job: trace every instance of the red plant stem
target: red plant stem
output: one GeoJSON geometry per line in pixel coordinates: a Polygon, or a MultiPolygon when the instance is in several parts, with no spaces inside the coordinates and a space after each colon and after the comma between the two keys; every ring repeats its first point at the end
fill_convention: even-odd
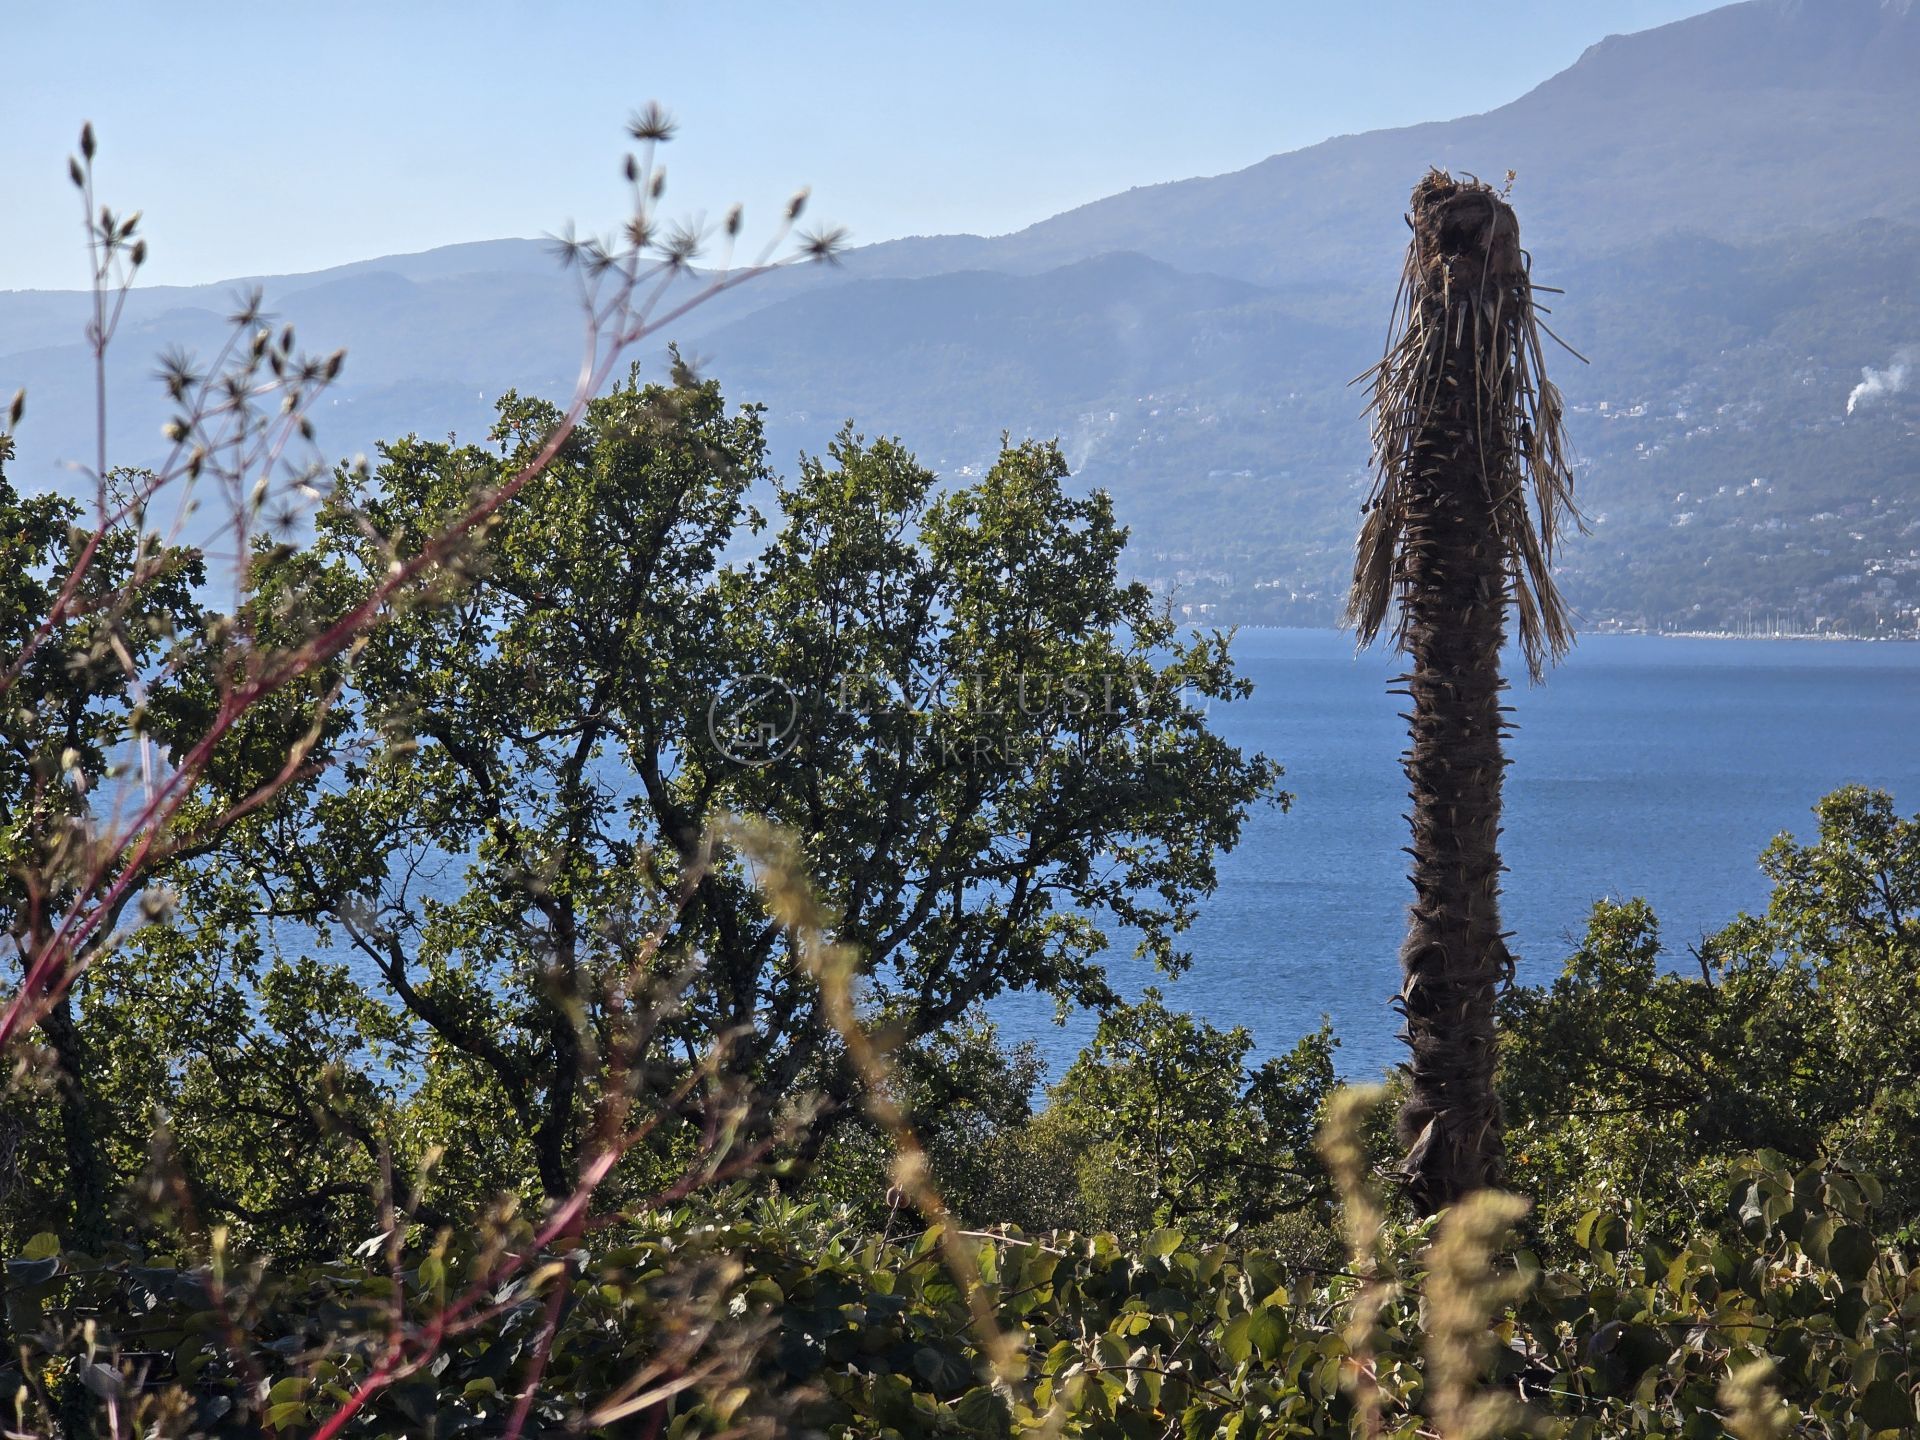
{"type": "Polygon", "coordinates": [[[333,1440],[365,1405],[398,1377],[397,1353],[391,1345],[388,1352],[351,1395],[314,1433],[310,1440],[333,1440]]]}
{"type": "Polygon", "coordinates": [[[556,1338],[560,1314],[567,1292],[565,1285],[555,1285],[549,1296],[542,1328],[528,1371],[526,1383],[509,1418],[505,1433],[505,1440],[519,1440],[532,1404],[537,1393],[556,1338]]]}

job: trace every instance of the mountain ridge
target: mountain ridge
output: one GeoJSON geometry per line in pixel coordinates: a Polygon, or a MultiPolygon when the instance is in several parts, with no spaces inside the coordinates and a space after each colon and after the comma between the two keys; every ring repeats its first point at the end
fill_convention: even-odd
{"type": "MultiPolygon", "coordinates": [[[[1517,179],[1514,194],[1541,281],[1569,289],[1552,323],[1595,363],[1560,363],[1597,532],[1568,548],[1568,588],[1593,616],[1620,623],[1711,628],[1757,605],[1799,606],[1855,629],[1920,622],[1920,490],[1914,399],[1892,391],[1855,417],[1843,410],[1862,373],[1920,339],[1920,21],[1909,2],[1749,0],[1651,30],[1600,40],[1558,75],[1481,114],[1332,138],[1224,174],[1132,188],[1000,236],[904,237],[853,250],[843,266],[779,272],[699,310],[672,334],[741,400],[765,401],[776,455],[821,446],[848,417],[869,433],[898,433],[938,470],[963,475],[989,458],[1002,429],[1061,436],[1084,483],[1108,487],[1136,532],[1139,568],[1214,618],[1332,620],[1366,464],[1365,430],[1345,381],[1375,359],[1404,241],[1404,196],[1429,163],[1517,179]]],[[[580,326],[567,283],[534,241],[494,240],[266,279],[269,302],[321,345],[348,344],[348,373],[318,421],[339,454],[401,432],[480,434],[501,388],[564,393],[577,365],[580,326]]],[[[0,389],[30,381],[29,423],[14,474],[45,473],[57,433],[90,434],[82,347],[14,342],[54,337],[81,296],[0,292],[0,389]]],[[[211,339],[223,286],[135,291],[113,383],[138,386],[160,341],[211,339]]],[[[126,404],[113,417],[116,450],[136,455],[165,416],[126,404]]]]}

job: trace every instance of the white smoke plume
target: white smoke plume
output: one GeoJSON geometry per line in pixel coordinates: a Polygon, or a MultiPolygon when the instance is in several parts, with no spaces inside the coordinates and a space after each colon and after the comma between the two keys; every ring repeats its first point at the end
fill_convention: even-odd
{"type": "Polygon", "coordinates": [[[1894,354],[1887,368],[1862,367],[1862,381],[1850,392],[1846,406],[1846,413],[1851,416],[1858,406],[1875,402],[1904,391],[1907,387],[1915,356],[1914,347],[1903,347],[1894,354]]]}

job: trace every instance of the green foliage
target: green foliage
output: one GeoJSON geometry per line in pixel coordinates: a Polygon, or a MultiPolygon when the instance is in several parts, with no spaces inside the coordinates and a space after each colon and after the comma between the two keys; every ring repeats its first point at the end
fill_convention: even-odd
{"type": "MultiPolygon", "coordinates": [[[[957,1215],[985,1224],[1045,1215],[1038,1224],[1071,1224],[1071,1176],[1063,1188],[1048,1184],[1058,1173],[1030,1163],[1022,1147],[1037,1122],[1031,1103],[1044,1068],[1033,1042],[1005,1048],[993,1023],[976,1014],[943,1032],[922,1038],[892,1055],[894,1100],[923,1147],[940,1192],[957,1215]]],[[[892,1186],[893,1145],[886,1133],[862,1113],[834,1129],[808,1167],[803,1189],[809,1201],[851,1214],[873,1230],[899,1229],[912,1223],[910,1201],[892,1186]]]]}
{"type": "MultiPolygon", "coordinates": [[[[137,697],[141,672],[161,660],[200,617],[192,596],[205,571],[196,553],[165,547],[122,526],[97,542],[69,605],[77,618],[42,635],[68,573],[92,541],[76,504],[55,495],[20,496],[5,474],[11,438],[0,434],[0,654],[8,671],[20,667],[5,689],[0,721],[0,894],[10,934],[26,927],[29,906],[36,917],[60,903],[60,890],[26,886],[28,873],[59,882],[79,864],[62,822],[83,811],[105,780],[122,778],[109,770],[123,741],[147,731],[148,718],[137,697]]],[[[108,494],[119,498],[140,484],[138,474],[117,472],[109,478],[108,494]]]]}
{"type": "Polygon", "coordinates": [[[1102,1016],[1096,1035],[1051,1093],[1049,1121],[1080,1140],[1077,1154],[1068,1156],[1078,1180],[1084,1223],[1137,1235],[1158,1226],[1180,1225],[1214,1236],[1235,1225],[1265,1226],[1283,1215],[1296,1214],[1325,1226],[1331,1192],[1311,1149],[1323,1102],[1333,1087],[1333,1034],[1325,1024],[1286,1055],[1249,1068],[1252,1035],[1242,1026],[1226,1031],[1166,1009],[1159,992],[1149,988],[1138,1004],[1116,1006],[1102,1016]]]}
{"type": "MultiPolygon", "coordinates": [[[[1168,1008],[1151,987],[1137,1004],[1116,1004],[1104,1013],[1091,1042],[1033,1108],[1042,1068],[1031,1044],[1004,1050],[992,1025],[980,1021],[906,1048],[894,1057],[898,1100],[925,1149],[939,1191],[960,1222],[978,1227],[1013,1226],[1028,1233],[1111,1231],[1130,1241],[1175,1224],[1196,1236],[1269,1246],[1298,1264],[1326,1264],[1336,1253],[1332,1189],[1312,1149],[1325,1102],[1334,1089],[1333,1036],[1325,1025],[1286,1054],[1250,1066],[1251,1035],[1240,1027],[1227,1032],[1168,1008]]],[[[905,1198],[888,1187],[892,1148],[878,1128],[859,1120],[836,1130],[809,1170],[801,1194],[855,1214],[877,1230],[898,1230],[905,1198]]],[[[1384,1119],[1367,1138],[1373,1159],[1384,1164],[1393,1141],[1384,1119]]]]}
{"type": "MultiPolygon", "coordinates": [[[[0,924],[23,955],[59,924],[77,892],[106,859],[87,842],[80,820],[103,805],[136,806],[143,792],[120,766],[136,741],[149,766],[157,762],[146,736],[168,737],[147,709],[145,678],[193,653],[202,637],[194,589],[205,577],[199,557],[124,526],[96,540],[80,524],[80,507],[55,495],[20,496],[5,475],[13,440],[0,433],[0,666],[9,678],[0,688],[0,924]],[[49,624],[59,602],[72,612],[66,624],[49,624]],[[66,582],[83,556],[88,562],[69,590],[66,582]]],[[[101,1090],[92,1040],[77,1023],[71,995],[55,996],[34,1037],[51,1063],[22,1067],[0,1095],[0,1145],[9,1157],[0,1191],[0,1242],[16,1241],[48,1224],[100,1239],[114,1194],[98,1148],[117,1123],[101,1090]],[[22,1214],[36,1218],[22,1230],[22,1214]]],[[[136,491],[143,476],[115,471],[102,491],[117,504],[136,491]]],[[[145,898],[136,886],[117,898],[111,914],[134,913],[145,898]]]]}
{"type": "MultiPolygon", "coordinates": [[[[1912,1251],[1872,1241],[1874,1182],[1854,1171],[1785,1169],[1764,1157],[1736,1166],[1730,1194],[1708,1223],[1671,1242],[1629,1241],[1619,1212],[1585,1216],[1565,1266],[1496,1248],[1503,1208],[1429,1247],[1424,1230],[1391,1234],[1374,1325],[1352,1331],[1353,1278],[1286,1270],[1271,1253],[1196,1242],[1180,1228],[1160,1228],[1127,1245],[1103,1234],[1041,1243],[1013,1234],[970,1239],[995,1324],[1016,1340],[1018,1360],[996,1377],[930,1234],[890,1243],[808,1206],[716,1199],[523,1271],[486,1327],[448,1348],[444,1363],[380,1391],[345,1433],[380,1434],[415,1425],[483,1429],[500,1423],[546,1300],[563,1290],[558,1345],[535,1404],[540,1423],[596,1433],[714,1434],[731,1425],[783,1425],[832,1436],[1303,1436],[1352,1434],[1356,1377],[1370,1377],[1385,1437],[1483,1434],[1532,1433],[1558,1437],[1721,1436],[1720,1391],[1732,1381],[1744,1415],[1759,1363],[1796,1425],[1860,1439],[1909,1433],[1919,1423],[1920,1283],[1912,1251]],[[690,1378],[676,1394],[610,1420],[635,1378],[667,1365],[690,1378]]],[[[48,1392],[74,1375],[91,1394],[137,1394],[176,1418],[155,1433],[244,1434],[261,1422],[301,1426],[329,1413],[378,1363],[379,1345],[340,1337],[378,1333],[398,1293],[416,1335],[459,1294],[474,1257],[457,1242],[425,1252],[394,1272],[340,1265],[274,1276],[227,1273],[218,1299],[208,1271],[65,1255],[50,1235],[10,1266],[9,1329],[29,1367],[0,1381],[28,1385],[26,1424],[56,1401],[48,1392]],[[61,1327],[60,1310],[96,1315],[91,1338],[61,1327]],[[219,1317],[246,1315],[244,1347],[219,1317]]]]}
{"type": "MultiPolygon", "coordinates": [[[[1042,990],[1069,1004],[1110,998],[1098,959],[1118,925],[1167,969],[1250,805],[1276,796],[1277,765],[1223,743],[1196,702],[1245,693],[1221,635],[1182,636],[1145,590],[1118,579],[1126,538],[1103,497],[1074,497],[1056,448],[1013,444],[979,481],[942,490],[898,443],[844,436],[785,483],[766,466],[760,417],[679,368],[668,385],[625,384],[593,402],[555,460],[442,569],[397,598],[359,646],[250,709],[219,748],[182,818],[208,832],[162,873],[171,906],[92,969],[77,997],[107,1119],[92,1152],[122,1190],[145,1174],[155,1125],[166,1126],[172,1189],[201,1220],[233,1222],[250,1246],[319,1258],[366,1233],[381,1167],[425,1175],[420,1214],[456,1220],[502,1191],[531,1202],[572,1189],[612,1055],[640,1036],[633,1088],[643,1112],[698,1079],[612,1179],[609,1196],[637,1202],[674,1179],[697,1144],[759,1148],[820,1117],[797,1148],[806,1162],[857,1114],[858,1085],[787,932],[767,920],[746,865],[708,838],[728,814],[766,815],[797,836],[842,940],[859,952],[867,1014],[913,1055],[914,1111],[964,1194],[993,1190],[981,1126],[1006,1130],[1024,1118],[1033,1062],[1014,1059],[991,1099],[968,1079],[967,1016],[1003,989],[1042,990]],[[773,684],[791,704],[773,749],[742,754],[726,727],[741,684],[773,684]],[[212,823],[289,767],[306,758],[274,800],[228,825],[212,823]],[[771,526],[750,501],[772,486],[771,526]]],[[[337,623],[480,496],[510,482],[561,420],[554,407],[509,393],[490,448],[409,439],[386,446],[375,473],[339,472],[310,547],[256,546],[245,609],[202,630],[248,636],[248,650],[209,645],[167,672],[146,703],[168,733],[198,734],[250,648],[296,648],[337,623]]],[[[822,1185],[874,1215],[887,1207],[870,1134],[824,1166],[822,1185]]],[[[7,1219],[21,1235],[64,1223],[51,1199],[22,1197],[7,1219]]]]}
{"type": "Polygon", "coordinates": [[[1551,988],[1514,990],[1505,997],[1502,1093],[1509,1114],[1513,1182],[1542,1198],[1549,1230],[1559,1229],[1590,1203],[1630,1204],[1655,1233],[1681,1230],[1703,1212],[1739,1155],[1766,1147],[1802,1165],[1832,1158],[1877,1172],[1888,1187],[1883,1219],[1894,1229],[1920,1223],[1920,1170],[1913,1139],[1920,1130],[1920,1022],[1913,999],[1920,984],[1920,823],[1899,818],[1886,794],[1849,786],[1820,801],[1818,840],[1802,846],[1783,834],[1760,859],[1775,888],[1764,915],[1740,917],[1701,945],[1697,975],[1663,970],[1657,922],[1644,901],[1599,905],[1580,949],[1551,988]]]}

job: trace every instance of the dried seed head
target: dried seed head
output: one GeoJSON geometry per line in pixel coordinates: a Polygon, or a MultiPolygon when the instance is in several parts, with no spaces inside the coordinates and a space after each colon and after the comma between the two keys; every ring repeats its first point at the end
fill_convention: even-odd
{"type": "Polygon", "coordinates": [[[657,101],[650,101],[631,116],[628,125],[628,133],[636,140],[651,143],[664,143],[672,139],[678,128],[671,116],[657,101]]]}
{"type": "Polygon", "coordinates": [[[845,249],[848,233],[844,227],[831,227],[803,233],[800,238],[800,253],[808,260],[814,262],[837,263],[840,255],[845,249]]]}

